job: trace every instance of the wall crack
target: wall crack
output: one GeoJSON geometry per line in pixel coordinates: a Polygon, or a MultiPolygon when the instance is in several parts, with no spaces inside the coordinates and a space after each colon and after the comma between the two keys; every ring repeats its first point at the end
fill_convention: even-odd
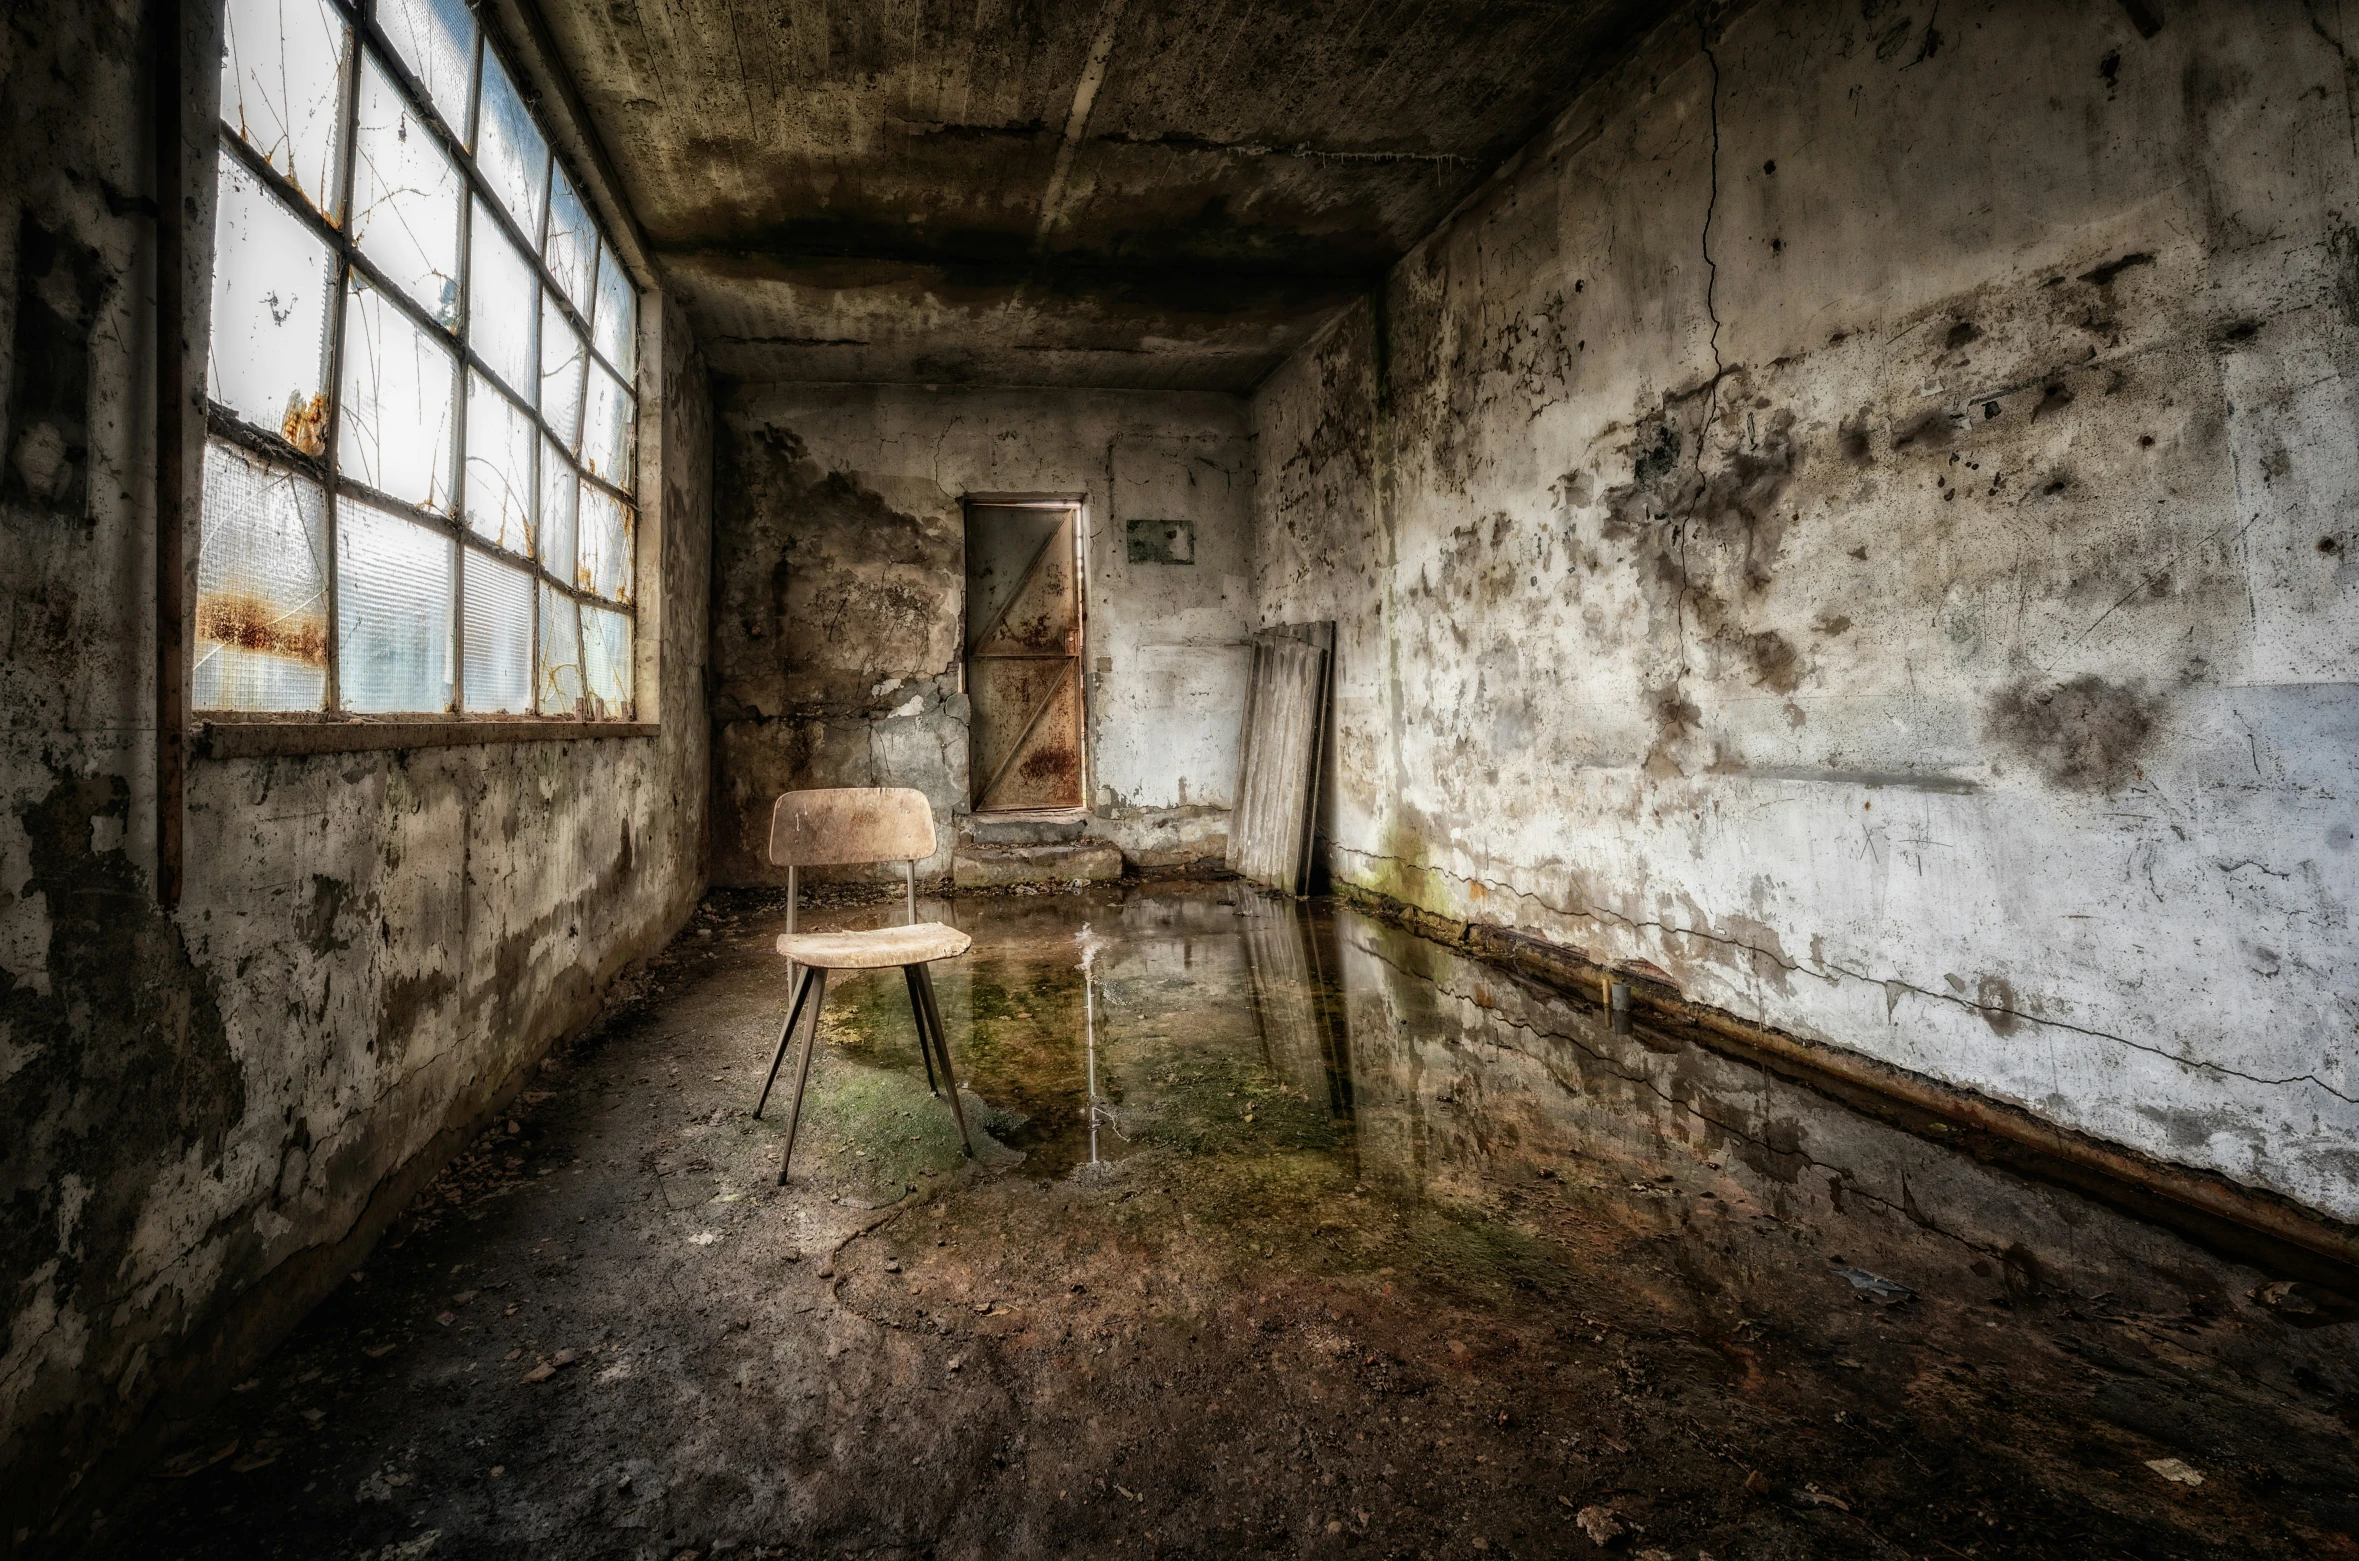
{"type": "Polygon", "coordinates": [[[2345,1103],[2359,1104],[2359,1097],[2340,1090],[2311,1073],[2273,1077],[2246,1072],[2219,1062],[2186,1058],[2168,1049],[2121,1035],[2013,1009],[1991,1006],[1895,978],[1880,978],[1829,961],[1807,967],[1779,953],[1730,936],[1653,920],[1633,918],[1605,908],[1566,908],[1513,884],[1490,879],[1450,874],[1444,869],[1334,843],[1335,849],[1356,857],[1389,862],[1415,871],[1439,873],[1529,902],[1556,916],[1614,923],[1636,930],[1700,939],[1744,951],[1787,972],[1817,977],[1832,987],[1844,979],[1886,987],[1897,986],[1916,995],[1960,1008],[1986,1020],[1994,1016],[2023,1021],[2076,1035],[2108,1041],[2196,1069],[2268,1087],[2306,1083],[2345,1103]]]}

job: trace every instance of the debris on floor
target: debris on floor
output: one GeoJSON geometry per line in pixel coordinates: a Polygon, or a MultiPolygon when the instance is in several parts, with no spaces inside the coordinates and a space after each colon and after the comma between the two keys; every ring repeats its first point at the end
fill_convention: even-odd
{"type": "MultiPolygon", "coordinates": [[[[833,986],[791,1185],[775,1186],[780,1124],[746,1115],[778,1023],[773,901],[734,896],[704,959],[659,961],[641,994],[541,1072],[541,1095],[453,1162],[352,1281],[162,1462],[84,1547],[98,1561],[344,1556],[1208,1555],[1567,1556],[2359,1557],[2359,1372],[2340,1333],[2288,1308],[2298,1294],[2126,1215],[1978,1161],[1720,1054],[1614,1032],[1606,1014],[1342,908],[1271,901],[1230,885],[1184,884],[952,902],[934,909],[977,940],[936,979],[983,1158],[966,1161],[951,1114],[929,1090],[897,971],[833,986]]],[[[896,909],[850,904],[805,918],[844,926],[896,909]]]]}

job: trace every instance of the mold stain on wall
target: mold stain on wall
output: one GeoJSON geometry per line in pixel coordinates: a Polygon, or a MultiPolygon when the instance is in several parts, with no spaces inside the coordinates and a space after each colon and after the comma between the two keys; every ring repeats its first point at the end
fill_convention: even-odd
{"type": "Polygon", "coordinates": [[[965,501],[976,496],[1076,495],[1087,517],[1088,747],[1035,756],[1036,782],[1071,764],[1093,779],[1086,830],[1146,866],[1219,856],[1235,765],[1235,711],[1242,707],[1251,455],[1237,398],[1199,394],[925,390],[895,386],[817,387],[754,384],[730,388],[720,438],[721,509],[712,658],[716,739],[714,877],[729,884],[783,881],[761,856],[772,799],[789,788],[895,784],[925,791],[935,810],[940,851],[921,872],[945,874],[971,803],[969,698],[963,683],[965,501]],[[1130,557],[1131,520],[1191,536],[1190,561],[1130,557]]]}
{"type": "Polygon", "coordinates": [[[1921,19],[1889,50],[1832,0],[1666,27],[1393,273],[1374,305],[1342,315],[1255,393],[1257,586],[1263,619],[1339,618],[1331,865],[1337,878],[1453,920],[1499,922],[1611,965],[1656,970],[1695,1000],[2026,1106],[2101,1137],[2359,1217],[2359,1168],[2333,1141],[2359,1124],[2346,1044],[2359,999],[2347,976],[2286,965],[2283,947],[2346,929],[2359,884],[2325,839],[2355,784],[2346,691],[2359,668],[2334,523],[2359,488],[2341,421],[2359,349],[2343,300],[2354,177],[2241,179],[2229,167],[2299,167],[2304,137],[2348,138],[2339,53],[2313,32],[2240,30],[2225,11],[2191,14],[2144,38],[2124,15],[1991,7],[1929,49],[1921,19]],[[2031,58],[2047,116],[1993,120],[2031,58]],[[2205,1131],[2162,1130],[2148,1114],[2159,1099],[2200,1114],[2205,1131]],[[1971,142],[1992,159],[1962,171],[1937,148],[1971,142]]]}
{"type": "MultiPolygon", "coordinates": [[[[144,1457],[168,1417],[224,1388],[355,1265],[395,1210],[485,1113],[521,1086],[550,1042],[591,1018],[617,973],[660,946],[699,894],[707,745],[700,700],[711,490],[706,372],[675,308],[662,331],[662,593],[644,605],[661,638],[660,737],[242,760],[191,755],[184,840],[185,895],[170,912],[155,897],[150,289],[154,237],[140,124],[152,44],[140,8],[112,3],[58,10],[18,33],[0,90],[15,123],[0,170],[0,669],[0,1176],[0,1283],[12,1322],[0,1349],[0,1549],[144,1457]]],[[[212,231],[210,91],[187,103],[191,233],[212,231]]],[[[193,7],[187,58],[217,59],[208,8],[193,7]]],[[[213,628],[249,639],[264,632],[218,602],[213,628]]],[[[193,243],[188,297],[209,297],[204,245],[193,243]]]]}

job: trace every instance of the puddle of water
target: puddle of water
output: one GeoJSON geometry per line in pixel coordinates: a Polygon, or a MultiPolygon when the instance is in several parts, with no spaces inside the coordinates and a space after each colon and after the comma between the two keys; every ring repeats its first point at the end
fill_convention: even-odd
{"type": "MultiPolygon", "coordinates": [[[[2020,1178],[1729,1056],[1614,1025],[1604,1012],[1339,905],[1277,901],[1238,885],[1152,885],[1065,895],[954,901],[929,910],[975,936],[972,954],[936,970],[962,1083],[994,1106],[997,1136],[1026,1157],[1020,1174],[1040,1179],[1109,1174],[1150,1151],[1188,1177],[1197,1215],[1233,1224],[1248,1253],[1328,1268],[1411,1269],[1449,1287],[1580,1295],[1611,1265],[1616,1283],[1654,1289],[1663,1308],[1716,1335],[1775,1301],[1812,1310],[1878,1309],[1933,1294],[2004,1317],[2025,1308],[2095,1306],[2196,1320],[2255,1315],[2256,1275],[2069,1191],[2020,1178]]],[[[866,1061],[915,1073],[921,1068],[897,976],[847,984],[841,1041],[866,1061]]],[[[845,922],[897,920],[895,908],[838,914],[845,922]]]]}

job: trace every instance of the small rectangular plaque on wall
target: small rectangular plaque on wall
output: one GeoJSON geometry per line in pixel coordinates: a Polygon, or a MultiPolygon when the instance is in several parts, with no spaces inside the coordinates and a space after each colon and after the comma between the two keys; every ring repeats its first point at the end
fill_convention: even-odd
{"type": "Polygon", "coordinates": [[[1193,565],[1195,537],[1193,520],[1130,519],[1126,523],[1127,558],[1131,563],[1193,565]]]}

